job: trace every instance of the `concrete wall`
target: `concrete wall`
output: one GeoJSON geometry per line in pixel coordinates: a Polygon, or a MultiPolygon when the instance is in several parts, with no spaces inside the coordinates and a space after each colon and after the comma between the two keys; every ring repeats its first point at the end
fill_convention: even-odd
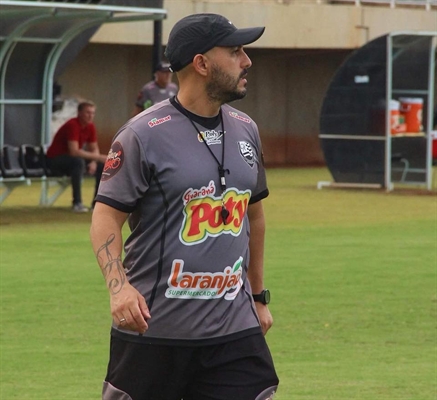
{"type": "Polygon", "coordinates": [[[104,151],[109,150],[109,145],[112,137],[116,132],[130,117],[133,110],[136,97],[142,85],[151,78],[152,73],[150,63],[152,56],[152,46],[135,46],[100,44],[89,44],[59,78],[58,82],[62,87],[62,97],[67,98],[89,99],[95,102],[97,106],[95,121],[98,129],[100,145],[104,151]]]}
{"type": "MultiPolygon", "coordinates": [[[[234,106],[251,115],[258,124],[264,145],[265,159],[268,164],[319,164],[324,162],[318,141],[319,112],[325,92],[334,73],[349,51],[325,50],[320,51],[310,50],[252,49],[247,50],[254,66],[249,70],[248,96],[243,100],[234,103],[234,106]]],[[[64,97],[87,98],[97,103],[96,124],[99,130],[100,146],[106,151],[113,136],[121,125],[130,117],[136,96],[140,88],[151,76],[150,62],[152,48],[148,46],[134,46],[99,44],[91,44],[86,47],[75,61],[59,79],[64,97]]]]}
{"type": "MultiPolygon", "coordinates": [[[[163,24],[163,40],[165,44],[172,26],[181,18],[191,13],[204,12],[213,12],[227,16],[237,27],[256,26],[267,26],[266,31],[262,38],[256,43],[256,47],[267,48],[326,48],[347,49],[360,47],[367,41],[395,30],[437,30],[437,9],[428,11],[424,8],[394,8],[373,6],[361,7],[339,4],[321,4],[295,1],[291,2],[263,1],[241,1],[237,0],[227,1],[164,0],[164,6],[168,13],[168,17],[163,24]]],[[[108,24],[102,27],[92,40],[100,43],[153,44],[153,25],[149,21],[140,23],[108,24]]]]}
{"type": "MultiPolygon", "coordinates": [[[[258,2],[254,1],[219,2],[176,0],[167,0],[164,4],[170,16],[164,23],[163,41],[165,45],[171,26],[180,18],[193,12],[215,12],[227,15],[238,27],[266,25],[266,33],[260,40],[246,49],[253,62],[248,79],[248,96],[234,105],[252,116],[259,126],[264,148],[266,164],[271,165],[298,165],[321,164],[325,161],[318,140],[320,110],[326,90],[337,69],[350,52],[372,39],[393,30],[408,29],[437,30],[437,15],[435,11],[318,4],[282,4],[271,1],[258,2]]],[[[112,137],[130,116],[136,96],[141,86],[151,78],[152,42],[153,22],[115,24],[102,27],[93,38],[91,43],[84,49],[59,79],[63,96],[69,97],[73,96],[92,99],[98,105],[96,123],[100,133],[100,146],[107,152],[112,137]]]]}
{"type": "Polygon", "coordinates": [[[248,95],[245,99],[234,105],[252,116],[257,123],[262,137],[265,155],[265,160],[269,165],[288,164],[319,164],[324,162],[318,139],[319,127],[319,113],[326,90],[336,70],[350,51],[324,50],[283,50],[249,49],[248,53],[253,61],[253,67],[249,72],[248,95]]]}

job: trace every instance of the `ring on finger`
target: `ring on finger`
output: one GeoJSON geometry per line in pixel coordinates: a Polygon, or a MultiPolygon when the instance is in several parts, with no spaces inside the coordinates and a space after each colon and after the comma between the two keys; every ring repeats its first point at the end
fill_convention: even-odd
{"type": "Polygon", "coordinates": [[[120,320],[119,318],[119,323],[121,324],[125,322],[127,320],[125,318],[121,318],[120,320]]]}

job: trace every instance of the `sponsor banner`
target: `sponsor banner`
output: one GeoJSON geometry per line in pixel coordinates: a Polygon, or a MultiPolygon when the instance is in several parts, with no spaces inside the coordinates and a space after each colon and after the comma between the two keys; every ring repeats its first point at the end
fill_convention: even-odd
{"type": "Polygon", "coordinates": [[[180,259],[175,259],[172,264],[171,274],[168,279],[168,287],[165,293],[166,298],[194,299],[209,300],[223,298],[226,300],[234,300],[241,288],[243,283],[242,279],[243,267],[243,258],[239,257],[233,265],[225,267],[223,271],[214,273],[204,272],[193,273],[184,271],[184,261],[180,259]]]}
{"type": "Polygon", "coordinates": [[[209,146],[222,143],[221,139],[223,135],[223,132],[219,132],[213,129],[214,130],[209,130],[201,131],[198,135],[198,141],[201,142],[205,141],[207,144],[209,146]]]}
{"type": "Polygon", "coordinates": [[[149,127],[153,128],[154,127],[158,125],[162,124],[171,120],[171,116],[169,114],[168,116],[161,118],[154,118],[148,122],[149,127]]]}
{"type": "Polygon", "coordinates": [[[229,111],[229,114],[231,117],[246,123],[250,124],[251,122],[251,120],[249,118],[241,116],[236,112],[232,111],[229,111]]]}
{"type": "Polygon", "coordinates": [[[203,242],[209,237],[215,237],[224,233],[238,236],[241,232],[251,195],[251,190],[241,191],[234,188],[229,188],[223,195],[223,199],[215,196],[216,190],[214,181],[210,181],[208,185],[199,189],[190,188],[184,194],[182,198],[184,205],[183,211],[184,217],[180,231],[179,237],[181,242],[186,245],[195,245],[203,242]],[[221,214],[223,203],[229,212],[225,226],[222,219],[221,214]]]}

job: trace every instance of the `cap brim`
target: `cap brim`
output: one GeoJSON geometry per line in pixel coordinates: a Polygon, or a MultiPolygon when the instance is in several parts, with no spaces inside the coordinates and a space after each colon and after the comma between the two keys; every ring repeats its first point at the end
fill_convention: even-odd
{"type": "Polygon", "coordinates": [[[222,46],[226,47],[231,46],[240,46],[249,44],[254,42],[260,38],[264,32],[265,27],[256,27],[252,28],[248,28],[238,29],[231,34],[220,40],[215,46],[222,46]]]}

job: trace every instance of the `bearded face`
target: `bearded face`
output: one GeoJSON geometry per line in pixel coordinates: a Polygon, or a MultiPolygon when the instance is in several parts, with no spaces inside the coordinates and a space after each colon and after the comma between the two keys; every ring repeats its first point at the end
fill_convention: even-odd
{"type": "Polygon", "coordinates": [[[212,64],[210,79],[206,86],[207,95],[211,101],[218,102],[222,104],[231,102],[245,97],[247,92],[246,87],[246,82],[242,83],[241,80],[247,73],[246,69],[236,76],[226,72],[216,64],[212,64]]]}

